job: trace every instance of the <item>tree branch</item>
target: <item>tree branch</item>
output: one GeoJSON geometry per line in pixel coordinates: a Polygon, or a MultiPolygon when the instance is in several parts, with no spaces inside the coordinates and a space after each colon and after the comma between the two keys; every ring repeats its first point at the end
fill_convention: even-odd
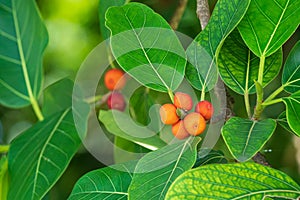
{"type": "Polygon", "coordinates": [[[210,12],[209,5],[207,0],[197,0],[197,10],[196,12],[198,17],[200,21],[201,29],[204,30],[204,29],[208,23],[208,22],[210,18],[210,12]]]}
{"type": "Polygon", "coordinates": [[[179,0],[179,2],[178,7],[177,7],[173,16],[169,23],[173,30],[177,30],[178,26],[186,8],[188,0],[179,0]]]}

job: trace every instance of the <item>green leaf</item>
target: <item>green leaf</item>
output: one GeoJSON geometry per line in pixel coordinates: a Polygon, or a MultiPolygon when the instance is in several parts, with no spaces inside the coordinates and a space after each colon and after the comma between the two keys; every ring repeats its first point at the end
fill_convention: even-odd
{"type": "Polygon", "coordinates": [[[45,26],[42,21],[37,7],[35,1],[31,0],[2,0],[0,3],[0,54],[0,103],[8,107],[17,108],[29,105],[38,98],[41,89],[42,77],[42,56],[48,41],[48,35],[45,26]]]}
{"type": "Polygon", "coordinates": [[[210,165],[206,165],[186,172],[176,179],[170,188],[167,194],[166,200],[197,199],[207,199],[211,200],[228,199],[235,200],[239,199],[243,200],[250,199],[264,199],[267,197],[287,197],[284,199],[297,199],[300,195],[300,186],[287,175],[280,171],[254,163],[237,163],[239,164],[210,165]]]}
{"type": "Polygon", "coordinates": [[[136,161],[132,161],[127,163],[115,165],[108,167],[92,171],[86,174],[79,179],[75,185],[71,194],[68,200],[72,200],[85,199],[83,200],[106,199],[127,200],[128,195],[127,191],[132,179],[132,173],[136,165],[136,161]]]}
{"type": "Polygon", "coordinates": [[[72,100],[73,82],[69,79],[65,78],[65,79],[60,80],[49,86],[44,90],[43,95],[43,104],[42,111],[45,117],[50,116],[58,112],[60,112],[69,108],[72,106],[72,100]]]}
{"type": "Polygon", "coordinates": [[[231,31],[233,31],[244,15],[249,5],[250,0],[232,0],[234,1],[219,0],[215,7],[209,22],[206,28],[196,37],[194,42],[189,46],[187,50],[187,54],[188,60],[190,64],[187,65],[186,74],[187,78],[193,87],[199,90],[204,91],[208,91],[212,89],[216,83],[218,75],[217,71],[216,62],[220,49],[224,41],[231,31]]]}
{"type": "Polygon", "coordinates": [[[228,161],[225,156],[223,152],[219,150],[206,149],[202,149],[198,152],[197,157],[197,159],[195,164],[194,164],[193,168],[199,167],[204,165],[217,163],[222,164],[228,163],[228,161]]]}
{"type": "Polygon", "coordinates": [[[81,142],[74,125],[72,112],[69,109],[61,113],[51,116],[36,124],[13,140],[8,154],[9,168],[11,179],[11,184],[8,196],[8,199],[24,199],[28,200],[41,199],[50,189],[56,182],[65,170],[74,154],[75,154],[81,142]]]}
{"type": "Polygon", "coordinates": [[[152,199],[156,199],[160,200],[164,199],[169,187],[174,180],[181,174],[192,167],[194,165],[196,158],[196,147],[201,138],[197,138],[193,139],[192,136],[190,139],[169,145],[165,147],[150,153],[146,154],[138,163],[136,167],[132,182],[130,186],[128,191],[129,195],[129,200],[152,199]]]}
{"type": "MultiPolygon", "coordinates": [[[[227,37],[221,50],[218,59],[218,67],[221,77],[226,85],[230,87],[234,91],[242,95],[246,93],[251,94],[256,92],[254,80],[256,80],[258,76],[259,66],[260,59],[252,53],[250,49],[246,45],[237,30],[235,30],[227,37]]],[[[265,62],[263,80],[263,88],[274,79],[278,74],[280,70],[282,62],[282,50],[281,48],[270,56],[266,58],[265,62]]]]}
{"type": "Polygon", "coordinates": [[[84,100],[82,90],[76,85],[74,90],[74,82],[67,78],[65,78],[56,82],[45,89],[44,94],[44,98],[42,110],[45,117],[47,117],[59,112],[63,111],[71,107],[72,107],[72,110],[76,128],[81,138],[84,138],[87,131],[87,125],[90,111],[90,107],[88,103],[84,100]]]}
{"type": "Polygon", "coordinates": [[[225,124],[222,129],[222,135],[226,144],[234,158],[241,162],[244,162],[252,158],[264,145],[270,138],[275,130],[276,126],[276,121],[272,119],[266,119],[259,121],[254,121],[247,119],[236,117],[234,117],[229,120],[225,124]]]}
{"type": "Polygon", "coordinates": [[[99,119],[105,126],[105,127],[108,131],[116,136],[129,140],[151,150],[155,150],[159,148],[163,147],[167,144],[163,141],[162,141],[156,133],[148,129],[147,127],[141,126],[137,124],[126,114],[125,113],[114,110],[107,111],[101,110],[99,114],[99,119]]]}
{"type": "Polygon", "coordinates": [[[9,180],[8,165],[8,161],[6,156],[2,156],[0,162],[0,199],[6,200],[9,188],[9,180]]]}
{"type": "Polygon", "coordinates": [[[130,3],[120,7],[111,7],[106,13],[106,25],[110,30],[112,34],[111,41],[111,46],[113,54],[121,68],[132,76],[143,85],[158,91],[166,92],[176,90],[184,78],[184,74],[186,62],[186,57],[185,52],[178,38],[167,22],[163,18],[148,7],[139,3],[130,3]]]}
{"type": "Polygon", "coordinates": [[[286,115],[289,126],[293,131],[296,135],[300,137],[300,112],[299,114],[300,106],[300,91],[297,92],[288,97],[283,98],[283,100],[287,108],[286,111],[286,115]]]}
{"type": "Polygon", "coordinates": [[[125,4],[126,0],[100,0],[99,3],[99,8],[98,6],[99,12],[99,16],[100,28],[102,36],[104,40],[108,39],[110,36],[110,32],[105,25],[105,14],[108,9],[113,6],[120,6],[125,4]]]}
{"type": "Polygon", "coordinates": [[[121,163],[128,162],[128,161],[140,159],[144,154],[150,152],[150,150],[143,147],[139,145],[128,140],[124,139],[120,137],[115,137],[114,140],[114,159],[115,163],[121,163]]]}
{"type": "Polygon", "coordinates": [[[245,16],[239,25],[238,28],[243,38],[247,45],[255,55],[259,57],[264,56],[266,57],[269,56],[278,50],[287,40],[294,32],[297,28],[300,22],[300,18],[298,17],[300,14],[300,1],[296,0],[266,0],[262,1],[258,0],[252,0],[250,4],[249,8],[245,16]]]}
{"type": "Polygon", "coordinates": [[[296,44],[291,51],[285,63],[283,70],[282,80],[282,84],[284,87],[285,91],[290,92],[288,93],[293,93],[299,90],[300,90],[300,41],[296,43],[296,44]]]}
{"type": "Polygon", "coordinates": [[[283,127],[283,128],[291,133],[295,133],[293,131],[289,126],[286,115],[286,111],[285,111],[281,113],[278,117],[276,121],[279,122],[277,123],[283,127]]]}

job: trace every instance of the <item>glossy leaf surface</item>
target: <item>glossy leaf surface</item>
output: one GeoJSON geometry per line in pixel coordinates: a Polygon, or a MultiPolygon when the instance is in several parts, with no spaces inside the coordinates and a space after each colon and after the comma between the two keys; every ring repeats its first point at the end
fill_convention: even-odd
{"type": "Polygon", "coordinates": [[[300,90],[300,42],[298,42],[291,51],[285,63],[285,65],[283,69],[282,82],[283,85],[286,92],[293,93],[300,90]]]}
{"type": "Polygon", "coordinates": [[[41,199],[46,194],[59,178],[67,167],[71,159],[76,152],[81,142],[75,128],[71,109],[70,109],[49,117],[38,123],[14,139],[11,145],[8,156],[9,168],[11,179],[11,185],[8,196],[8,199],[26,199],[30,200],[41,199]]]}
{"type": "MultiPolygon", "coordinates": [[[[225,83],[229,87],[236,92],[242,95],[246,93],[251,94],[256,92],[254,79],[255,81],[258,77],[259,65],[260,59],[252,53],[250,49],[246,45],[237,30],[235,30],[228,36],[223,45],[218,58],[218,67],[221,77],[225,83]]],[[[264,69],[263,88],[274,79],[278,74],[281,68],[282,60],[282,49],[280,49],[270,56],[266,58],[265,63],[264,69]]]]}
{"type": "Polygon", "coordinates": [[[283,98],[284,103],[285,103],[287,108],[286,111],[287,123],[288,121],[289,126],[293,131],[296,135],[300,137],[300,111],[299,113],[300,107],[300,91],[297,92],[288,97],[283,98]]]}
{"type": "Polygon", "coordinates": [[[234,158],[241,162],[244,162],[252,158],[264,145],[270,138],[275,130],[276,126],[275,120],[271,119],[267,119],[259,121],[254,121],[238,117],[234,117],[229,120],[225,124],[222,129],[222,135],[226,144],[234,158]]]}
{"type": "Polygon", "coordinates": [[[26,106],[37,100],[42,86],[42,56],[48,41],[48,35],[44,24],[41,18],[37,7],[35,1],[29,0],[24,0],[20,1],[16,0],[2,0],[0,3],[0,64],[0,103],[8,107],[17,108],[26,106]]]}
{"type": "Polygon", "coordinates": [[[181,175],[172,185],[167,194],[166,200],[197,199],[209,199],[213,200],[222,199],[228,199],[235,200],[239,199],[243,200],[250,199],[264,199],[268,197],[283,199],[297,199],[300,195],[300,186],[287,175],[280,171],[254,163],[239,163],[239,164],[207,165],[188,171],[181,175]]]}
{"type": "Polygon", "coordinates": [[[192,44],[188,47],[187,51],[187,55],[189,63],[186,70],[186,76],[192,86],[199,90],[204,91],[208,91],[212,89],[216,84],[218,75],[217,70],[217,58],[221,47],[223,43],[226,38],[234,29],[238,24],[244,15],[249,5],[250,0],[232,0],[234,1],[219,0],[215,7],[209,22],[205,29],[197,36],[192,44]]]}
{"type": "Polygon", "coordinates": [[[92,171],[86,174],[79,179],[75,185],[73,190],[68,200],[74,200],[83,199],[87,200],[98,199],[103,199],[124,200],[128,199],[128,195],[127,191],[132,179],[132,173],[136,165],[136,161],[132,161],[127,163],[115,165],[108,167],[92,171]]]}
{"type": "Polygon", "coordinates": [[[146,154],[138,163],[136,167],[132,182],[129,188],[129,200],[154,199],[163,200],[171,184],[179,175],[188,170],[194,165],[196,158],[196,147],[199,141],[199,137],[194,139],[195,140],[189,139],[178,143],[172,144],[160,149],[150,153],[146,154]]]}
{"type": "Polygon", "coordinates": [[[173,91],[178,87],[183,80],[186,62],[185,52],[178,38],[164,18],[163,18],[145,5],[138,3],[130,3],[123,6],[109,8],[106,14],[106,25],[110,30],[112,34],[111,43],[112,52],[118,63],[123,69],[143,85],[155,90],[164,92],[173,91]]]}
{"type": "Polygon", "coordinates": [[[269,56],[278,50],[287,40],[294,32],[298,26],[300,22],[300,18],[298,17],[300,14],[300,1],[296,0],[252,0],[250,4],[249,8],[245,16],[241,22],[238,27],[241,34],[243,38],[247,45],[256,56],[265,56],[265,57],[269,56]]]}

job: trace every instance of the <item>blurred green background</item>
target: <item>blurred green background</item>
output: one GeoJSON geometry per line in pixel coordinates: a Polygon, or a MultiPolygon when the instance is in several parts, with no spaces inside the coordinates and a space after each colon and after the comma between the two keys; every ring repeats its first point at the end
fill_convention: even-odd
{"type": "MultiPolygon", "coordinates": [[[[45,75],[44,82],[45,87],[64,77],[74,78],[81,64],[90,51],[102,41],[99,25],[98,12],[98,6],[99,0],[36,0],[49,32],[49,43],[44,56],[44,71],[45,75]]],[[[287,173],[300,183],[299,168],[296,161],[296,152],[300,153],[300,143],[296,149],[294,136],[278,126],[277,130],[272,138],[267,144],[263,152],[272,166],[287,173]]],[[[45,199],[66,199],[71,191],[74,184],[80,176],[91,170],[103,167],[103,165],[87,152],[83,152],[76,155],[64,175],[50,192],[45,199]]],[[[35,123],[36,119],[30,107],[17,110],[8,109],[0,106],[0,131],[2,143],[9,143],[15,136],[35,123]]],[[[188,6],[178,29],[178,31],[183,33],[191,37],[195,37],[200,32],[200,26],[195,12],[196,8],[196,0],[190,0],[188,6]]],[[[149,0],[145,1],[139,1],[148,5],[163,16],[168,21],[170,20],[178,3],[178,0],[149,0]]],[[[245,115],[245,111],[243,108],[243,98],[231,92],[234,102],[234,113],[241,115],[245,115]]],[[[269,107],[265,112],[265,115],[276,118],[284,109],[284,104],[269,107]]],[[[287,43],[284,47],[284,56],[286,57],[291,48],[299,38],[299,30],[287,43]]],[[[267,93],[272,92],[280,83],[280,76],[267,87],[267,93]]],[[[216,0],[211,0],[210,5],[212,9],[216,0]]],[[[220,140],[221,148],[225,149],[220,140]]],[[[298,155],[298,162],[300,162],[300,155],[298,155]]],[[[254,95],[251,99],[255,99],[254,95]]]]}

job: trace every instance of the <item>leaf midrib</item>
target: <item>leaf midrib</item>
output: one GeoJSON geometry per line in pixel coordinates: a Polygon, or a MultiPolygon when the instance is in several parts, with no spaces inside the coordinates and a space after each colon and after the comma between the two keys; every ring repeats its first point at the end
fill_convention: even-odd
{"type": "Polygon", "coordinates": [[[166,188],[166,186],[167,186],[175,171],[178,164],[181,159],[183,152],[184,151],[186,147],[189,143],[192,137],[190,137],[184,144],[177,159],[175,164],[171,171],[171,173],[168,178],[164,187],[160,193],[159,199],[161,199],[164,192],[166,188]]]}
{"type": "Polygon", "coordinates": [[[34,199],[37,181],[40,165],[42,160],[42,156],[44,155],[45,150],[53,136],[56,131],[61,124],[61,123],[67,114],[70,110],[71,109],[69,109],[65,111],[58,120],[51,132],[45,143],[42,148],[41,153],[40,151],[39,157],[37,161],[37,165],[36,170],[34,176],[35,177],[33,183],[33,189],[31,199],[34,199]]]}
{"type": "MultiPolygon", "coordinates": [[[[290,0],[288,0],[282,12],[277,24],[276,25],[273,32],[270,37],[268,42],[262,54],[262,56],[266,56],[267,51],[271,43],[272,42],[277,30],[281,23],[283,17],[287,9],[287,8],[289,5],[290,0]]],[[[254,0],[255,2],[257,1],[255,0],[254,0]]]]}
{"type": "Polygon", "coordinates": [[[152,69],[154,72],[158,77],[163,84],[167,89],[167,90],[171,90],[170,89],[168,86],[157,71],[153,65],[149,57],[142,44],[141,40],[140,40],[138,35],[135,30],[135,29],[132,24],[130,20],[127,16],[127,11],[124,16],[125,16],[133,32],[134,33],[137,40],[143,52],[143,53],[145,56],[152,69]]]}
{"type": "Polygon", "coordinates": [[[29,78],[29,74],[28,74],[26,62],[24,54],[23,47],[21,39],[21,35],[18,21],[17,16],[16,9],[13,8],[16,8],[15,2],[16,1],[12,0],[12,8],[13,19],[15,27],[17,43],[20,57],[21,61],[22,70],[26,86],[29,98],[29,99],[31,103],[36,101],[35,97],[34,97],[32,89],[29,78]]]}
{"type": "Polygon", "coordinates": [[[251,196],[263,193],[282,193],[280,192],[285,193],[299,194],[300,196],[300,191],[288,190],[273,189],[271,190],[263,190],[255,192],[251,192],[250,194],[246,194],[232,199],[233,200],[242,199],[246,197],[251,197],[251,196]]]}

